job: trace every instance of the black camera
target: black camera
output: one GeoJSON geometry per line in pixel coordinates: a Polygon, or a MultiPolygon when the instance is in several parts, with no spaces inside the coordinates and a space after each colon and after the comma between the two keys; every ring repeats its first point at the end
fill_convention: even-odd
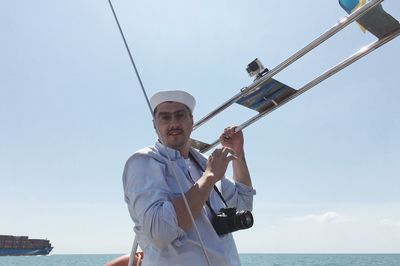
{"type": "Polygon", "coordinates": [[[256,80],[257,79],[261,77],[266,73],[269,71],[266,67],[265,69],[261,62],[258,58],[257,58],[250,63],[249,63],[246,69],[250,77],[256,76],[256,80]]]}
{"type": "Polygon", "coordinates": [[[252,215],[250,211],[237,211],[236,208],[222,208],[219,213],[218,213],[213,217],[212,222],[214,228],[218,235],[222,235],[239,230],[243,229],[247,229],[253,226],[254,220],[252,215]]]}

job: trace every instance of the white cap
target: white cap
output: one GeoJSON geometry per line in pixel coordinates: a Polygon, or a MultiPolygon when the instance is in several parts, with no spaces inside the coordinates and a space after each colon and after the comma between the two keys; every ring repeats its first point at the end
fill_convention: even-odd
{"type": "Polygon", "coordinates": [[[196,103],[194,97],[190,94],[184,91],[178,90],[170,90],[166,91],[160,91],[154,94],[150,99],[150,103],[153,113],[154,111],[158,105],[164,102],[168,102],[168,101],[181,103],[187,106],[193,114],[193,111],[196,103]]]}

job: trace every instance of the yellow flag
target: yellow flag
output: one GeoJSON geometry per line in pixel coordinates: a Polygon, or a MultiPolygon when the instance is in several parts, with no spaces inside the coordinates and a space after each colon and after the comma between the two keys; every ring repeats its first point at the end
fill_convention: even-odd
{"type": "MultiPolygon", "coordinates": [[[[360,8],[362,6],[366,3],[366,0],[359,0],[357,5],[356,5],[352,11],[353,12],[360,8]]],[[[364,34],[366,31],[366,30],[361,24],[357,23],[364,34]]]]}

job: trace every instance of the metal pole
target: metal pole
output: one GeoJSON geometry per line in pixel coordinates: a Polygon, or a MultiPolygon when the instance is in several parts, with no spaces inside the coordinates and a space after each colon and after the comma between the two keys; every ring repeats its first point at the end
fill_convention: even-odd
{"type": "Polygon", "coordinates": [[[291,56],[271,70],[263,76],[255,81],[249,86],[241,89],[241,92],[235,95],[213,111],[208,114],[194,124],[193,131],[213,117],[227,108],[238,100],[243,96],[254,91],[257,87],[261,86],[266,82],[272,77],[290,65],[325,41],[351,23],[356,20],[369,11],[377,5],[384,1],[382,0],[372,0],[353,13],[340,20],[338,23],[300,50],[291,56]]]}
{"type": "MultiPolygon", "coordinates": [[[[388,42],[400,35],[400,29],[391,34],[372,43],[362,48],[354,54],[333,67],[328,70],[316,78],[312,80],[298,90],[297,92],[285,99],[277,105],[272,108],[258,114],[248,120],[237,127],[236,131],[242,130],[275,110],[307,91],[321,82],[326,79],[330,77],[361,58],[388,42]]],[[[217,140],[212,143],[207,148],[202,150],[201,152],[206,152],[214,147],[219,144],[220,140],[217,140]]]]}
{"type": "Polygon", "coordinates": [[[135,238],[133,243],[130,255],[128,266],[133,266],[134,264],[134,257],[135,257],[138,246],[138,240],[136,235],[135,233],[135,238]]]}

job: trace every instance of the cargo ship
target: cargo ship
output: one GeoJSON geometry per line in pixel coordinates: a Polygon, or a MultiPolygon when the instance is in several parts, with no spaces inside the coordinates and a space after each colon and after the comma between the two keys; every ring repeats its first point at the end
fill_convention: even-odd
{"type": "Polygon", "coordinates": [[[30,239],[26,236],[0,235],[0,256],[26,256],[45,255],[49,254],[53,248],[49,240],[45,239],[30,239]]]}

